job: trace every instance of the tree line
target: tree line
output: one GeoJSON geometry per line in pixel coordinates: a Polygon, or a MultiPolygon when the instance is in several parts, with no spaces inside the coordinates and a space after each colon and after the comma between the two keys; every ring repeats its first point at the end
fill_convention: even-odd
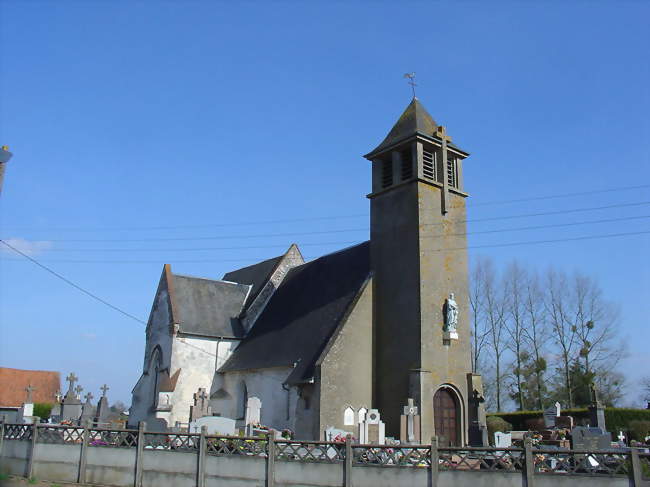
{"type": "Polygon", "coordinates": [[[591,401],[590,384],[595,384],[601,402],[609,406],[615,405],[623,396],[624,376],[616,369],[626,353],[618,329],[620,316],[619,307],[606,299],[595,278],[577,272],[570,274],[550,267],[542,274],[515,261],[499,270],[490,258],[479,257],[472,266],[470,278],[470,293],[473,372],[483,374],[487,409],[500,411],[514,407],[519,410],[543,409],[558,401],[566,408],[587,406],[591,401]]]}

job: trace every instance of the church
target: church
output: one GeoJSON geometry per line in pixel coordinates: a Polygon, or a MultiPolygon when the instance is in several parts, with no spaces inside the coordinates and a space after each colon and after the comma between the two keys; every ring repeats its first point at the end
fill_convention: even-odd
{"type": "Polygon", "coordinates": [[[466,197],[463,181],[464,160],[470,155],[452,142],[444,127],[437,124],[415,96],[381,143],[364,157],[371,163],[372,189],[370,195],[370,240],[306,262],[296,244],[290,245],[284,254],[225,274],[220,280],[176,274],[168,264],[164,266],[147,325],[142,374],[132,392],[130,425],[147,420],[148,427],[163,429],[188,423],[194,396],[200,388],[205,389],[212,414],[243,421],[248,398],[255,397],[261,401],[260,423],[276,429],[292,429],[297,439],[323,439],[325,429],[334,427],[355,433],[354,426],[370,408],[379,410],[387,436],[399,437],[402,411],[408,400],[419,409],[418,436],[426,444],[434,434],[446,445],[481,445],[485,422],[481,377],[471,373],[466,226],[466,197]]]}

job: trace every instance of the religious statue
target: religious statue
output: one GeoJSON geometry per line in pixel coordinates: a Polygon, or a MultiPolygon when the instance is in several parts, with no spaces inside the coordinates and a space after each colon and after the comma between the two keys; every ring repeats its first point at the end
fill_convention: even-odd
{"type": "Polygon", "coordinates": [[[458,305],[454,298],[454,294],[451,292],[446,300],[445,331],[450,332],[456,332],[458,317],[458,305]]]}

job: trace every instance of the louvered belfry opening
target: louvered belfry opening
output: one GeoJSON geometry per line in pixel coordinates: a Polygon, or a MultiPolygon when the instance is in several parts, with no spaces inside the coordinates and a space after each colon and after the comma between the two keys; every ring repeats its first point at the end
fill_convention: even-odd
{"type": "Polygon", "coordinates": [[[382,175],[381,173],[382,188],[387,188],[393,184],[393,165],[391,159],[387,159],[382,162],[382,175]]]}
{"type": "Polygon", "coordinates": [[[413,165],[412,152],[409,148],[405,150],[401,151],[401,180],[403,181],[410,180],[413,176],[413,165]]]}

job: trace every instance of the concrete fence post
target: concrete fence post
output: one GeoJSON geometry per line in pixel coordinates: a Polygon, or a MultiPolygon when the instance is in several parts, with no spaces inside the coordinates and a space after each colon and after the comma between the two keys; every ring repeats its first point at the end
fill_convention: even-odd
{"type": "Polygon", "coordinates": [[[4,444],[5,426],[4,421],[0,421],[0,458],[2,458],[4,454],[3,448],[4,444]]]}
{"type": "Polygon", "coordinates": [[[34,422],[32,425],[31,446],[29,459],[27,467],[27,478],[30,479],[33,477],[34,468],[35,460],[36,447],[38,436],[38,423],[34,422]]]}
{"type": "Polygon", "coordinates": [[[81,447],[79,464],[78,473],[78,478],[77,483],[85,483],[86,475],[87,453],[88,446],[89,442],[89,429],[85,426],[82,433],[82,440],[81,447]]]}
{"type": "Polygon", "coordinates": [[[534,456],[532,448],[532,440],[528,437],[524,442],[524,453],[525,471],[524,469],[526,487],[534,487],[534,473],[535,469],[534,460],[534,456]]]}
{"type": "Polygon", "coordinates": [[[352,436],[348,433],[345,440],[345,451],[344,474],[344,482],[345,487],[352,487],[352,477],[353,459],[352,440],[352,436]]]}
{"type": "Polygon", "coordinates": [[[198,453],[198,462],[197,483],[197,487],[204,487],[205,483],[205,471],[206,449],[206,442],[207,426],[202,426],[199,438],[198,453]]]}
{"type": "Polygon", "coordinates": [[[275,432],[273,429],[269,429],[267,435],[267,448],[266,483],[266,487],[274,487],[275,483],[275,432]]]}
{"type": "Polygon", "coordinates": [[[430,467],[431,487],[437,487],[438,483],[439,465],[438,437],[434,435],[431,439],[430,456],[430,467]]]}
{"type": "Polygon", "coordinates": [[[642,480],[642,472],[640,460],[638,450],[634,448],[631,448],[630,452],[632,468],[632,473],[633,483],[634,487],[640,487],[643,485],[642,480]]]}
{"type": "Polygon", "coordinates": [[[145,439],[146,422],[140,421],[138,425],[138,435],[136,449],[136,460],[134,480],[134,487],[142,487],[143,471],[143,462],[145,439]]]}

